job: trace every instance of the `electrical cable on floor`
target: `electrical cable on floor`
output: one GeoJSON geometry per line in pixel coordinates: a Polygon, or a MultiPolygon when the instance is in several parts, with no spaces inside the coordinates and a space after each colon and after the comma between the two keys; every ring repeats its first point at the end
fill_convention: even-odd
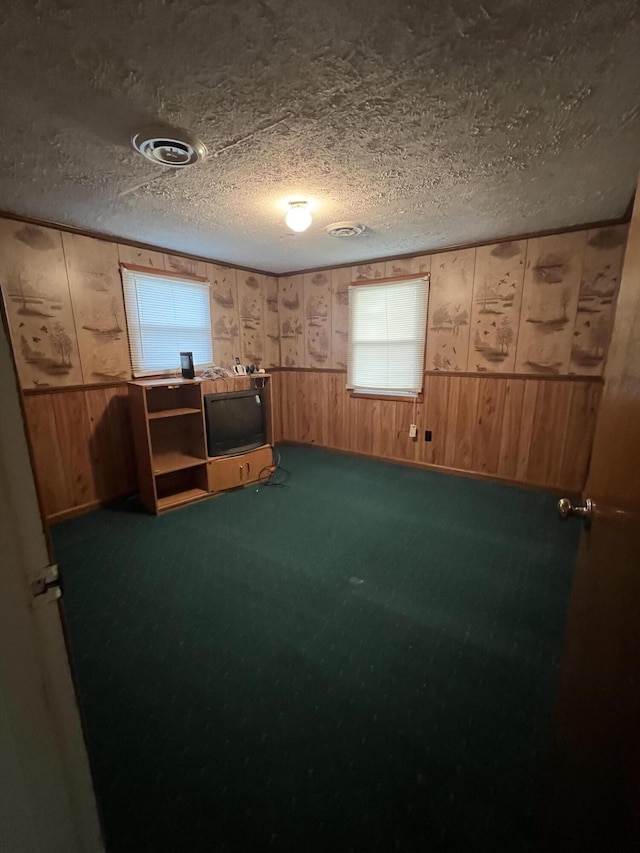
{"type": "Polygon", "coordinates": [[[258,480],[258,485],[269,486],[285,486],[289,485],[286,481],[290,475],[289,471],[281,466],[281,458],[279,453],[274,447],[273,455],[274,457],[272,466],[265,466],[260,472],[258,480]],[[286,475],[283,479],[277,480],[277,475],[279,471],[286,475]]]}

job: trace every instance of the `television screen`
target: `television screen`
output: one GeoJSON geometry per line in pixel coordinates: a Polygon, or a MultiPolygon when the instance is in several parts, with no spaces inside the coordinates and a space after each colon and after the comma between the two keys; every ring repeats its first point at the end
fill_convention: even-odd
{"type": "Polygon", "coordinates": [[[265,444],[265,435],[262,397],[259,391],[247,390],[217,394],[205,394],[204,398],[208,452],[209,456],[217,456],[238,454],[265,444]]]}

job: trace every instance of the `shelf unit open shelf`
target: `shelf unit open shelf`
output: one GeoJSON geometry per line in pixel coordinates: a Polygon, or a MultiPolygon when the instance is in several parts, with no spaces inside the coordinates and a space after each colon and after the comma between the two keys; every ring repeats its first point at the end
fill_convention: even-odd
{"type": "Polygon", "coordinates": [[[196,459],[192,464],[160,472],[155,474],[155,488],[158,511],[189,502],[204,497],[209,493],[208,486],[207,463],[196,459]]]}
{"type": "Polygon", "coordinates": [[[153,420],[195,414],[200,414],[201,410],[198,408],[183,407],[181,408],[170,409],[153,412],[149,412],[148,416],[150,420],[153,420]]]}
{"type": "Polygon", "coordinates": [[[206,464],[206,460],[201,458],[178,452],[159,456],[154,456],[152,462],[154,475],[157,476],[200,465],[206,464]]]}
{"type": "Polygon", "coordinates": [[[157,498],[157,505],[158,511],[160,511],[179,506],[209,496],[209,490],[197,488],[192,488],[162,497],[157,498]]]}
{"type": "Polygon", "coordinates": [[[167,382],[163,385],[156,383],[150,383],[145,386],[147,411],[149,417],[164,417],[166,412],[178,412],[185,409],[192,409],[201,412],[201,394],[200,383],[196,381],[175,380],[174,382],[167,382]]]}

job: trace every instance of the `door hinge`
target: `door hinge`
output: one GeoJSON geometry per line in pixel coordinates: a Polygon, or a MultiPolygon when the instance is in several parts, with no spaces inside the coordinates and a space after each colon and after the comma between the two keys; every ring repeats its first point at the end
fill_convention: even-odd
{"type": "Polygon", "coordinates": [[[61,581],[58,566],[54,564],[44,568],[33,577],[30,584],[31,593],[33,598],[32,602],[33,606],[40,606],[57,600],[62,596],[61,581]]]}

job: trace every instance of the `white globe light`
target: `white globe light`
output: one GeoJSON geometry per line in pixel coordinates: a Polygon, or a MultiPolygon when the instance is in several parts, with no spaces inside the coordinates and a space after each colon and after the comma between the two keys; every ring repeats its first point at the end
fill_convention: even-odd
{"type": "Polygon", "coordinates": [[[288,227],[295,232],[303,232],[311,225],[312,219],[311,214],[307,208],[307,202],[289,202],[290,208],[286,215],[285,220],[288,227]]]}

